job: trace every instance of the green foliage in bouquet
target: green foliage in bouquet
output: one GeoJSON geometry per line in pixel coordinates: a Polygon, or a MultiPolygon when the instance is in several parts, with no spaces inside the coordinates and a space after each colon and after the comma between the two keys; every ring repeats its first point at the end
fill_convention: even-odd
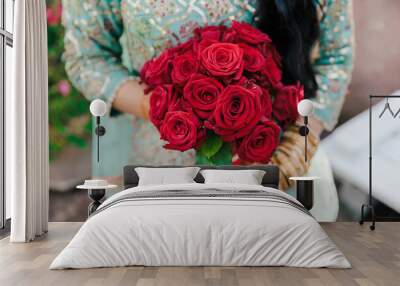
{"type": "Polygon", "coordinates": [[[61,23],[61,4],[59,0],[47,1],[48,42],[48,71],[49,105],[49,143],[50,159],[53,159],[69,145],[74,145],[84,149],[91,134],[91,119],[90,121],[88,102],[70,83],[64,68],[64,64],[62,60],[62,56],[64,49],[64,29],[61,23]]]}
{"type": "Polygon", "coordinates": [[[206,136],[206,140],[202,144],[196,153],[196,163],[202,165],[232,165],[232,158],[231,143],[223,142],[221,138],[212,131],[208,131],[206,136]]]}

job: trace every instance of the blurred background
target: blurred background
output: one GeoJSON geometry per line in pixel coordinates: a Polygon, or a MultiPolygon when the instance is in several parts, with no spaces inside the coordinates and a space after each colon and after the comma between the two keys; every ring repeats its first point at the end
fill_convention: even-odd
{"type": "MultiPolygon", "coordinates": [[[[89,115],[88,102],[73,87],[66,76],[61,57],[63,49],[63,40],[64,32],[61,23],[61,3],[57,0],[47,1],[49,64],[49,99],[50,143],[51,166],[50,171],[50,221],[84,221],[87,217],[87,206],[89,202],[86,191],[82,190],[78,191],[74,187],[91,176],[91,144],[90,140],[91,124],[91,119],[89,115]]],[[[355,67],[349,91],[339,123],[344,127],[356,116],[367,109],[369,103],[368,94],[390,94],[400,89],[400,40],[398,33],[400,26],[400,0],[354,0],[355,42],[355,67]]],[[[342,176],[336,176],[341,205],[339,220],[353,220],[357,219],[360,202],[365,200],[365,186],[350,181],[342,176]],[[353,206],[346,203],[353,201],[353,206]]],[[[389,219],[398,219],[397,213],[382,203],[376,202],[379,214],[389,219]]],[[[334,139],[329,134],[326,138],[328,149],[335,150],[339,145],[335,143],[343,140],[338,134],[334,139]]],[[[334,166],[335,174],[340,172],[340,167],[334,166]]],[[[344,138],[349,141],[354,138],[344,138]]],[[[367,136],[368,129],[364,129],[367,136]]]]}

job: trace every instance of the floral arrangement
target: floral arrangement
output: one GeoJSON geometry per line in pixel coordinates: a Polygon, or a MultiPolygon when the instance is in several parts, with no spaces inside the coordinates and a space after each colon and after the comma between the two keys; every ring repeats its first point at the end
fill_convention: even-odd
{"type": "Polygon", "coordinates": [[[141,80],[149,86],[146,92],[151,92],[149,117],[160,133],[161,139],[166,141],[164,148],[185,151],[195,147],[197,163],[202,164],[219,164],[268,163],[280,141],[281,132],[298,118],[297,104],[303,97],[303,88],[299,85],[283,85],[280,57],[268,35],[245,23],[233,22],[230,28],[224,25],[197,28],[192,38],[177,46],[166,50],[157,57],[145,63],[141,71],[141,80]]]}
{"type": "Polygon", "coordinates": [[[50,158],[53,159],[68,146],[72,145],[84,148],[88,146],[87,142],[90,137],[91,131],[91,121],[88,112],[88,102],[70,83],[66,74],[62,60],[62,55],[64,48],[63,42],[64,38],[64,29],[61,23],[61,14],[62,10],[61,1],[56,0],[46,1],[47,7],[48,41],[48,52],[49,74],[48,80],[49,102],[49,141],[50,158]]]}

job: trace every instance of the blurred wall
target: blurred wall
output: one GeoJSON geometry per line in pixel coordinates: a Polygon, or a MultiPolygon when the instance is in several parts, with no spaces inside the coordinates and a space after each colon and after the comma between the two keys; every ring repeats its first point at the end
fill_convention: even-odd
{"type": "Polygon", "coordinates": [[[389,94],[394,91],[400,89],[400,0],[353,0],[354,6],[356,47],[355,58],[355,67],[349,95],[346,100],[341,118],[341,123],[368,108],[368,94],[389,94]]]}

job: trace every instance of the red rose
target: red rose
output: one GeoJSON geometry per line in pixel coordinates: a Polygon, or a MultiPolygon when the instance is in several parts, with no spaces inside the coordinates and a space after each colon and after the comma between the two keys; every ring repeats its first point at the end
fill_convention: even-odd
{"type": "Polygon", "coordinates": [[[176,101],[174,97],[173,90],[173,85],[166,85],[164,86],[157,86],[152,92],[150,98],[150,105],[149,116],[152,123],[158,128],[159,128],[166,113],[171,105],[176,101]]]}
{"type": "Polygon", "coordinates": [[[280,140],[280,127],[274,122],[268,120],[258,124],[252,129],[251,133],[246,136],[237,144],[236,149],[240,159],[251,162],[269,163],[270,159],[278,145],[280,140]]]}
{"type": "Polygon", "coordinates": [[[263,114],[264,109],[261,97],[262,97],[262,90],[258,86],[258,89],[254,88],[249,89],[239,85],[229,85],[219,97],[217,101],[213,116],[210,122],[205,122],[205,126],[213,130],[217,134],[221,136],[224,141],[232,141],[247,135],[260,119],[263,114]]]}
{"type": "Polygon", "coordinates": [[[189,40],[175,47],[169,49],[169,53],[171,54],[171,58],[172,57],[194,51],[193,50],[193,49],[195,42],[193,39],[189,39],[189,40]]]}
{"type": "Polygon", "coordinates": [[[149,115],[151,121],[158,129],[162,139],[166,141],[165,148],[183,151],[193,148],[198,148],[204,142],[207,128],[211,130],[224,141],[230,143],[232,152],[239,155],[239,162],[268,162],[279,141],[279,126],[283,127],[297,119],[297,104],[302,97],[302,90],[300,86],[286,86],[282,85],[281,59],[268,35],[245,23],[233,22],[231,28],[224,25],[196,28],[191,39],[166,50],[156,58],[145,63],[140,72],[142,81],[146,83],[148,91],[152,91],[149,115]]]}
{"type": "Polygon", "coordinates": [[[266,76],[267,80],[270,84],[271,86],[275,86],[276,85],[280,82],[282,78],[281,65],[281,59],[278,52],[277,51],[272,45],[267,44],[263,44],[261,45],[260,46],[260,50],[263,55],[265,60],[265,64],[263,69],[262,69],[261,73],[266,76]]]}
{"type": "Polygon", "coordinates": [[[303,99],[304,95],[303,87],[299,84],[295,85],[289,86],[283,86],[278,90],[273,103],[273,116],[281,123],[285,126],[296,121],[298,117],[297,104],[303,99]]]}
{"type": "Polygon", "coordinates": [[[243,49],[244,55],[243,54],[244,65],[244,69],[250,72],[255,72],[259,71],[263,68],[265,64],[265,60],[263,56],[260,51],[248,45],[242,43],[238,45],[243,49]]]}
{"type": "Polygon", "coordinates": [[[271,42],[270,38],[265,34],[259,30],[255,28],[249,24],[245,23],[238,23],[240,22],[233,21],[232,25],[232,29],[237,33],[236,37],[238,41],[243,41],[247,43],[255,45],[264,42],[271,42]]]}
{"type": "Polygon", "coordinates": [[[222,41],[225,42],[231,43],[235,43],[237,39],[237,32],[231,28],[224,32],[224,33],[222,37],[222,41]]]}
{"type": "Polygon", "coordinates": [[[176,150],[185,151],[200,145],[205,138],[205,134],[204,129],[199,129],[200,124],[196,117],[192,114],[188,112],[180,111],[172,111],[167,113],[163,122],[160,129],[161,139],[162,139],[168,142],[164,147],[167,149],[171,149],[176,150]]]}
{"type": "Polygon", "coordinates": [[[266,89],[262,89],[262,98],[264,109],[264,116],[269,119],[273,118],[272,117],[272,103],[271,96],[268,90],[266,89]]]}
{"type": "Polygon", "coordinates": [[[213,39],[205,38],[200,41],[195,43],[194,46],[194,51],[199,54],[205,49],[212,45],[212,44],[217,43],[218,43],[218,41],[213,39]]]}
{"type": "Polygon", "coordinates": [[[193,109],[197,116],[201,119],[207,119],[215,107],[218,96],[220,95],[224,88],[220,82],[215,79],[199,75],[194,75],[189,81],[184,88],[183,92],[183,96],[191,105],[193,109]]]}
{"type": "Polygon", "coordinates": [[[281,57],[278,52],[275,46],[271,43],[262,43],[257,46],[258,49],[262,54],[265,58],[271,58],[279,67],[281,64],[281,57]]]}
{"type": "Polygon", "coordinates": [[[182,84],[187,82],[191,75],[197,72],[198,66],[198,62],[194,55],[190,53],[175,57],[172,61],[172,70],[171,77],[173,82],[177,84],[182,84]]]}
{"type": "Polygon", "coordinates": [[[168,109],[168,111],[183,111],[193,113],[193,109],[190,103],[182,97],[179,97],[175,100],[173,100],[168,109]]]}
{"type": "Polygon", "coordinates": [[[249,79],[245,77],[242,77],[236,84],[240,85],[257,95],[260,96],[261,100],[262,112],[263,116],[269,119],[271,119],[272,115],[272,101],[271,96],[268,90],[269,89],[262,88],[258,85],[256,83],[253,79],[249,79]]]}
{"type": "Polygon", "coordinates": [[[141,78],[147,85],[152,86],[163,84],[170,83],[170,63],[171,57],[170,53],[167,51],[161,54],[160,56],[145,63],[141,70],[141,78]]]}
{"type": "Polygon", "coordinates": [[[229,43],[214,43],[200,52],[200,59],[202,65],[210,75],[220,77],[227,77],[229,76],[233,79],[238,79],[241,77],[243,70],[243,51],[238,45],[229,43]]]}
{"type": "Polygon", "coordinates": [[[198,28],[197,27],[194,31],[195,36],[199,39],[211,39],[217,41],[219,41],[223,33],[227,28],[227,27],[222,25],[220,26],[209,26],[198,28]]]}

